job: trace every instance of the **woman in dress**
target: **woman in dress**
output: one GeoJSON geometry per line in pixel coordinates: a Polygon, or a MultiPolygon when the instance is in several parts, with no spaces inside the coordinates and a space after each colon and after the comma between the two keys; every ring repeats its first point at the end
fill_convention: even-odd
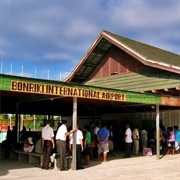
{"type": "Polygon", "coordinates": [[[140,136],[141,142],[141,147],[143,151],[143,148],[147,148],[148,140],[148,138],[147,134],[148,136],[147,130],[145,125],[143,125],[140,135],[142,136],[140,136]]]}

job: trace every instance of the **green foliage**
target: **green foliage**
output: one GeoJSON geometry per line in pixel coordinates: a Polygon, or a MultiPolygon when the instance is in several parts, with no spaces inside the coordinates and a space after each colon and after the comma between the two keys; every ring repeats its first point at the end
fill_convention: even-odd
{"type": "MultiPolygon", "coordinates": [[[[35,123],[35,127],[36,131],[41,131],[42,129],[45,125],[45,121],[47,117],[43,115],[39,115],[33,116],[35,115],[30,115],[26,114],[28,115],[23,115],[23,120],[23,124],[19,125],[21,126],[21,129],[23,125],[27,128],[25,129],[34,129],[34,123],[35,123]],[[35,122],[34,121],[35,119],[35,122]]],[[[3,125],[10,125],[10,117],[9,119],[8,114],[0,114],[1,120],[2,118],[1,123],[3,125]]],[[[15,125],[15,116],[17,115],[13,114],[11,116],[11,124],[15,125]]],[[[56,129],[56,123],[57,125],[56,121],[60,119],[59,118],[58,116],[53,119],[55,120],[53,124],[54,124],[54,128],[56,129]]],[[[20,121],[21,122],[22,124],[22,121],[20,121]]]]}
{"type": "Polygon", "coordinates": [[[11,117],[11,119],[15,119],[15,114],[12,114],[11,117]]]}
{"type": "Polygon", "coordinates": [[[2,118],[7,119],[8,119],[8,114],[3,114],[2,118]]]}
{"type": "MultiPolygon", "coordinates": [[[[35,122],[35,126],[36,130],[41,130],[42,128],[43,126],[44,128],[44,121],[42,120],[36,120],[35,122]]],[[[26,128],[29,129],[29,128],[33,129],[34,127],[34,120],[30,121],[28,121],[27,125],[26,123],[26,128]]]]}

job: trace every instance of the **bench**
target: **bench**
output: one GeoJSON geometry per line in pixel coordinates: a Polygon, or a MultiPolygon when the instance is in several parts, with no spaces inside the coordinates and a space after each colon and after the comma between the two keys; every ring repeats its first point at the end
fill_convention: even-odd
{"type": "MultiPolygon", "coordinates": [[[[54,160],[54,168],[55,170],[59,170],[60,168],[60,155],[58,154],[56,154],[56,156],[54,160]]],[[[66,162],[65,167],[66,168],[68,169],[71,168],[72,156],[68,155],[66,155],[66,161],[65,164],[66,162]]]]}
{"type": "MultiPolygon", "coordinates": [[[[11,151],[9,157],[11,159],[18,160],[20,162],[24,162],[24,161],[29,163],[32,164],[38,164],[36,165],[41,166],[42,162],[42,160],[43,154],[35,153],[36,152],[27,153],[21,150],[14,150],[16,151],[11,151]]],[[[55,170],[59,170],[60,168],[60,155],[58,154],[57,153],[54,159],[54,168],[55,170]]],[[[66,162],[65,167],[67,167],[69,169],[71,166],[72,156],[66,155],[66,162]]]]}
{"type": "Polygon", "coordinates": [[[29,162],[28,163],[41,165],[42,159],[42,154],[31,152],[32,153],[27,153],[21,150],[14,150],[16,151],[11,151],[9,157],[11,159],[15,159],[21,162],[25,161],[29,162]]]}

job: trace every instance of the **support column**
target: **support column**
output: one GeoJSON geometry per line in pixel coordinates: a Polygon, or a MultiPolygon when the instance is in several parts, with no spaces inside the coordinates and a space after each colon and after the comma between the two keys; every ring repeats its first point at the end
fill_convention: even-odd
{"type": "MultiPolygon", "coordinates": [[[[72,170],[77,170],[76,163],[76,133],[77,132],[73,133],[73,141],[72,156],[72,170]]],[[[73,97],[73,116],[72,118],[73,122],[72,126],[73,124],[73,128],[75,128],[77,125],[77,97],[73,97]]]]}
{"type": "Polygon", "coordinates": [[[160,140],[159,133],[160,129],[159,128],[159,105],[156,105],[156,151],[157,159],[160,159],[160,140]]]}

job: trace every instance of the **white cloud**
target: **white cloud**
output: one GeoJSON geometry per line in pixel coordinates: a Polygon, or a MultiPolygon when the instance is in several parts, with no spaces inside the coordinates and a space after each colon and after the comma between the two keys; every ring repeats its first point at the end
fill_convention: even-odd
{"type": "Polygon", "coordinates": [[[0,51],[1,59],[6,62],[12,60],[16,63],[27,65],[31,71],[35,67],[40,67],[44,72],[38,72],[37,76],[47,77],[47,70],[50,69],[50,74],[52,77],[59,76],[59,69],[63,68],[63,72],[68,72],[73,69],[84,55],[101,31],[104,29],[123,36],[155,46],[172,51],[176,53],[180,53],[180,4],[178,0],[169,1],[165,0],[152,1],[150,0],[130,0],[122,1],[112,0],[108,1],[100,0],[96,1],[89,0],[83,1],[79,0],[75,1],[55,1],[57,0],[47,1],[42,0],[36,1],[29,0],[25,1],[13,0],[14,1],[6,0],[8,1],[3,1],[0,22],[0,26],[2,27],[0,35],[0,51]]]}
{"type": "Polygon", "coordinates": [[[110,1],[108,10],[110,18],[113,22],[116,22],[127,26],[128,27],[138,27],[142,28],[146,26],[153,28],[158,26],[163,27],[170,23],[175,22],[177,23],[180,18],[177,13],[178,13],[179,9],[178,5],[180,6],[177,1],[172,2],[171,0],[170,4],[168,1],[161,1],[161,3],[158,7],[157,4],[159,2],[153,1],[133,0],[135,1],[124,1],[120,1],[116,5],[116,3],[111,6],[111,1],[110,1]]]}

